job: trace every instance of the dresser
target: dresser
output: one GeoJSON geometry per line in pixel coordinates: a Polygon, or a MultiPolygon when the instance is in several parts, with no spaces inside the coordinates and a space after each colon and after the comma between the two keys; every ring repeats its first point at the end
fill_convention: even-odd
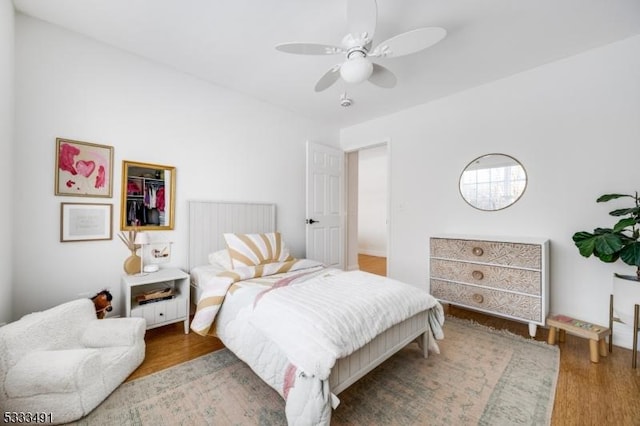
{"type": "Polygon", "coordinates": [[[506,238],[451,236],[435,236],[430,239],[430,293],[442,302],[528,323],[530,336],[535,336],[538,324],[544,326],[549,309],[549,241],[544,239],[526,238],[506,238]]]}

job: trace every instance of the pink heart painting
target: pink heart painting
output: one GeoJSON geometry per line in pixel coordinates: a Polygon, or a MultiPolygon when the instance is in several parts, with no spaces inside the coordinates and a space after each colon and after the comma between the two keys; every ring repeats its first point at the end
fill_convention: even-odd
{"type": "Polygon", "coordinates": [[[77,171],[81,176],[88,177],[91,175],[95,168],[95,162],[91,161],[87,161],[79,160],[76,164],[76,169],[77,171]]]}

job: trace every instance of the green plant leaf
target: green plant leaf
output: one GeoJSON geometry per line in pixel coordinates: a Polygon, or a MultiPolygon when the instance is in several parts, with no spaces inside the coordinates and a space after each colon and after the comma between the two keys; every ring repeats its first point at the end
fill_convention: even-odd
{"type": "Polygon", "coordinates": [[[619,254],[617,253],[613,253],[615,254],[606,255],[608,254],[600,254],[596,256],[602,261],[608,263],[612,263],[618,260],[619,258],[619,254]]]}
{"type": "Polygon", "coordinates": [[[628,197],[635,198],[634,196],[626,194],[607,194],[600,196],[597,200],[597,202],[605,202],[610,201],[610,200],[624,197],[628,197]]]}
{"type": "Polygon", "coordinates": [[[598,235],[609,234],[613,232],[613,229],[611,228],[596,228],[593,233],[594,235],[598,235]]]}
{"type": "Polygon", "coordinates": [[[612,210],[609,214],[613,216],[618,216],[631,215],[636,216],[640,213],[640,209],[639,207],[635,207],[633,208],[617,209],[613,211],[612,210]]]}
{"type": "Polygon", "coordinates": [[[578,248],[582,256],[588,257],[593,255],[608,263],[614,254],[617,258],[617,253],[624,245],[621,236],[611,233],[591,234],[587,232],[578,232],[574,234],[573,239],[575,244],[578,248]]]}
{"type": "Polygon", "coordinates": [[[633,227],[637,222],[637,220],[633,218],[623,218],[617,223],[616,224],[613,229],[613,232],[617,233],[622,231],[623,230],[628,227],[633,227]]]}
{"type": "Polygon", "coordinates": [[[588,257],[592,255],[604,262],[610,263],[620,260],[629,265],[636,266],[640,278],[640,198],[637,191],[635,195],[621,194],[606,194],[599,197],[596,202],[604,202],[625,197],[634,199],[632,207],[612,210],[609,215],[620,218],[613,228],[595,228],[592,233],[586,232],[576,232],[573,236],[573,241],[578,248],[582,256],[588,257]]]}
{"type": "Polygon", "coordinates": [[[601,255],[609,256],[614,254],[622,249],[624,245],[620,236],[616,234],[602,234],[594,237],[595,251],[597,256],[602,259],[601,255]]]}
{"type": "Polygon", "coordinates": [[[580,231],[582,232],[576,232],[573,236],[572,238],[574,242],[576,242],[591,238],[594,235],[588,232],[580,231]]]}
{"type": "Polygon", "coordinates": [[[626,264],[640,268],[640,242],[636,241],[624,247],[620,252],[620,259],[626,264]]]}
{"type": "Polygon", "coordinates": [[[581,255],[585,257],[588,257],[592,255],[595,249],[595,239],[593,234],[586,232],[578,232],[573,235],[573,240],[575,244],[578,248],[581,255]]]}

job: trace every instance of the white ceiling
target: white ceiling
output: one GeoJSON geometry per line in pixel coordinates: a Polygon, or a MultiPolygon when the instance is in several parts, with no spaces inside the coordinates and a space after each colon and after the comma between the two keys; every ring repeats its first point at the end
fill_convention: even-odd
{"type": "Polygon", "coordinates": [[[640,33],[640,0],[378,0],[378,22],[373,44],[411,29],[434,26],[446,28],[448,36],[433,47],[409,56],[376,60],[397,74],[398,84],[394,89],[382,89],[367,82],[349,87],[341,81],[320,94],[313,91],[316,82],[330,67],[342,61],[340,56],[306,56],[286,54],[275,50],[274,45],[285,42],[311,42],[339,45],[346,32],[346,0],[14,0],[15,7],[20,12],[61,26],[206,80],[327,123],[344,127],[461,91],[640,33]],[[349,109],[339,106],[340,95],[345,91],[355,101],[349,109]]]}

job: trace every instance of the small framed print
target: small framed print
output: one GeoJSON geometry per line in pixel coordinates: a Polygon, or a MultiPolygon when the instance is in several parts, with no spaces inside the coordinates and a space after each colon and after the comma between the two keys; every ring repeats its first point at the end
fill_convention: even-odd
{"type": "Polygon", "coordinates": [[[61,203],[61,215],[60,242],[112,240],[112,218],[113,204],[75,203],[61,203]]]}
{"type": "Polygon", "coordinates": [[[149,255],[150,263],[155,264],[167,263],[170,261],[171,253],[171,242],[166,243],[153,243],[149,245],[149,255]]]}
{"type": "Polygon", "coordinates": [[[111,197],[113,184],[113,147],[85,142],[56,138],[55,191],[55,195],[72,196],[103,197],[111,197]]]}

